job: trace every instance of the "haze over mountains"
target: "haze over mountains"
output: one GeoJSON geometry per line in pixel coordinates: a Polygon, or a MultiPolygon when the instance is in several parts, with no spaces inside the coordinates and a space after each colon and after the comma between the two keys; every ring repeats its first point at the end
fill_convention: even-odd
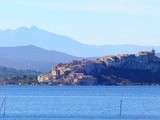
{"type": "MultiPolygon", "coordinates": [[[[101,46],[89,45],[83,44],[66,36],[59,35],[40,29],[36,27],[26,28],[28,27],[22,27],[14,30],[8,29],[10,30],[3,30],[5,31],[0,30],[0,66],[11,67],[11,68],[22,69],[29,69],[44,72],[49,70],[53,64],[67,62],[69,62],[73,60],[81,59],[83,59],[79,57],[91,57],[107,55],[107,54],[130,53],[136,52],[142,50],[151,50],[154,46],[148,46],[126,45],[107,45],[101,46]]],[[[160,51],[160,47],[156,46],[158,47],[154,47],[157,51],[160,51]]]]}
{"type": "Polygon", "coordinates": [[[45,72],[43,71],[48,71],[50,67],[54,64],[63,62],[70,62],[75,59],[80,59],[80,58],[69,55],[59,52],[55,51],[51,51],[40,48],[32,45],[28,45],[28,46],[9,47],[0,47],[0,65],[3,66],[10,67],[18,69],[26,69],[40,71],[45,72]]]}
{"type": "MultiPolygon", "coordinates": [[[[85,57],[89,57],[102,56],[108,54],[128,53],[136,52],[142,50],[151,50],[153,47],[153,46],[148,46],[128,45],[106,45],[102,46],[90,45],[83,44],[69,37],[55,34],[38,28],[34,26],[30,28],[24,27],[23,27],[13,30],[10,29],[2,31],[1,29],[0,34],[0,47],[3,46],[17,46],[32,45],[49,50],[53,50],[66,53],[75,56],[85,57]]],[[[156,46],[155,45],[154,48],[158,51],[160,51],[160,47],[156,46]]]]}

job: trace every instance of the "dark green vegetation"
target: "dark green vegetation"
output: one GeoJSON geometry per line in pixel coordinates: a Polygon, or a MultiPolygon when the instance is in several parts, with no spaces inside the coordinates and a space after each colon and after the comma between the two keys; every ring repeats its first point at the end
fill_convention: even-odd
{"type": "Polygon", "coordinates": [[[19,70],[11,68],[4,67],[0,66],[0,85],[9,84],[18,84],[22,85],[29,84],[37,84],[37,75],[41,73],[29,70],[19,70]]]}

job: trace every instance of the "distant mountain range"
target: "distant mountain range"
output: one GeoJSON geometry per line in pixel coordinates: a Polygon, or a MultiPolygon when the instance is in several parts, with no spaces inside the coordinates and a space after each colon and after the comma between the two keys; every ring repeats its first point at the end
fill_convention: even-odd
{"type": "Polygon", "coordinates": [[[0,47],[0,64],[1,66],[10,67],[18,69],[26,69],[40,71],[44,72],[49,70],[50,67],[54,64],[63,62],[69,62],[75,59],[80,59],[80,58],[69,55],[59,52],[55,51],[51,51],[40,48],[32,45],[28,45],[28,46],[8,47],[0,47]]]}
{"type": "Polygon", "coordinates": [[[108,54],[128,53],[131,53],[143,50],[150,50],[153,48],[157,50],[158,51],[160,51],[160,47],[158,46],[148,46],[128,45],[106,45],[102,46],[88,45],[80,43],[73,39],[66,36],[59,35],[40,29],[36,27],[26,28],[28,27],[23,27],[13,30],[10,29],[2,31],[1,29],[0,34],[0,46],[18,46],[29,45],[31,44],[35,46],[49,50],[53,50],[69,54],[74,56],[89,57],[102,56],[108,54]]]}
{"type": "Polygon", "coordinates": [[[0,66],[10,67],[13,68],[26,70],[27,69],[45,72],[49,70],[53,64],[70,62],[73,60],[77,60],[87,57],[90,59],[94,59],[98,56],[99,56],[122,53],[132,53],[143,50],[150,50],[153,48],[157,50],[158,51],[160,51],[160,47],[156,46],[157,47],[149,46],[125,45],[108,45],[100,46],[88,45],[80,43],[73,39],[66,36],[59,35],[40,29],[36,27],[26,28],[28,27],[23,27],[13,30],[10,29],[6,30],[0,30],[0,66]],[[77,56],[81,56],[82,57],[77,57],[77,56]]]}

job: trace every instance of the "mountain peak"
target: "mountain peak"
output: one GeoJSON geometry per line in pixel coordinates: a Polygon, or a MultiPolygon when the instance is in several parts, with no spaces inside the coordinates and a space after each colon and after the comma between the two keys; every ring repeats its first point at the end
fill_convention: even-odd
{"type": "MultiPolygon", "coordinates": [[[[147,46],[127,45],[107,45],[101,46],[89,45],[81,43],[69,37],[63,35],[59,35],[51,32],[49,32],[38,27],[33,25],[34,26],[28,27],[21,27],[14,30],[15,29],[11,29],[4,31],[0,32],[0,40],[1,46],[20,46],[29,45],[31,44],[35,46],[31,46],[29,47],[33,47],[37,46],[44,49],[48,50],[52,50],[61,52],[73,55],[74,56],[87,57],[102,56],[108,54],[130,53],[137,52],[143,50],[149,50],[153,48],[153,46],[147,46]]],[[[160,48],[155,46],[154,48],[158,51],[160,51],[160,48]]]]}
{"type": "Polygon", "coordinates": [[[28,31],[30,29],[28,27],[22,26],[24,27],[20,27],[15,30],[17,31],[28,31]]]}
{"type": "Polygon", "coordinates": [[[36,26],[32,26],[30,27],[22,26],[24,27],[20,27],[15,30],[20,31],[36,31],[41,29],[36,26]]]}
{"type": "Polygon", "coordinates": [[[34,25],[29,28],[29,29],[33,31],[37,31],[42,30],[36,26],[35,27],[34,25]]]}

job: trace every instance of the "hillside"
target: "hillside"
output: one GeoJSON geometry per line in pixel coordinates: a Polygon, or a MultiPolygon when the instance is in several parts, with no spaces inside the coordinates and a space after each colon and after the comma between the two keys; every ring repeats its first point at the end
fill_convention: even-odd
{"type": "Polygon", "coordinates": [[[49,69],[53,64],[62,63],[70,62],[75,59],[80,59],[80,58],[69,55],[59,52],[55,51],[51,51],[40,48],[32,45],[29,45],[27,46],[8,47],[0,47],[0,65],[8,67],[10,67],[18,69],[28,69],[33,70],[40,71],[44,72],[49,70],[49,69]]]}
{"type": "Polygon", "coordinates": [[[69,37],[60,35],[43,30],[33,26],[34,27],[29,28],[25,27],[18,28],[16,29],[0,30],[0,47],[5,46],[20,46],[29,45],[31,44],[35,46],[49,50],[53,50],[69,54],[74,56],[89,57],[102,56],[107,54],[109,55],[113,54],[126,53],[132,53],[137,52],[143,50],[150,50],[154,47],[157,51],[160,51],[160,47],[158,46],[148,46],[128,45],[109,45],[99,46],[83,44],[69,37]]]}
{"type": "Polygon", "coordinates": [[[101,57],[96,60],[88,60],[74,61],[70,63],[66,64],[59,64],[54,67],[49,73],[45,74],[39,76],[38,79],[40,83],[47,82],[51,84],[80,85],[123,85],[144,84],[160,84],[160,58],[156,56],[155,57],[155,52],[154,50],[150,52],[144,51],[143,51],[136,54],[127,54],[108,56],[101,57]]]}
{"type": "Polygon", "coordinates": [[[36,84],[37,82],[37,75],[41,74],[38,72],[33,71],[29,70],[18,70],[13,68],[9,68],[1,66],[0,67],[0,85],[3,84],[36,84]]]}

